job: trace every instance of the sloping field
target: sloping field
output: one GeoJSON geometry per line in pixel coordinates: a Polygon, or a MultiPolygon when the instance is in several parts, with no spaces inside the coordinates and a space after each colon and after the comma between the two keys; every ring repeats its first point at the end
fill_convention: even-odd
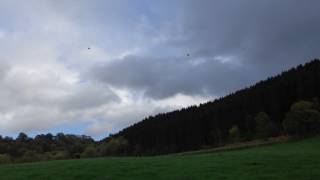
{"type": "Polygon", "coordinates": [[[7,180],[100,180],[121,180],[125,179],[136,180],[210,180],[216,179],[219,180],[229,179],[244,180],[270,179],[275,180],[298,180],[316,180],[320,179],[320,138],[312,138],[312,139],[260,147],[231,151],[184,155],[175,155],[150,157],[103,158],[76,160],[56,161],[36,163],[24,164],[4,165],[0,166],[0,179],[7,180]]]}

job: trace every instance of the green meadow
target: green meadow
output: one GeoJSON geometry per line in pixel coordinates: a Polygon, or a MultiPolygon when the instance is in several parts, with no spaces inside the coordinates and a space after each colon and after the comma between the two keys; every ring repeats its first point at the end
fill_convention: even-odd
{"type": "Polygon", "coordinates": [[[265,180],[269,179],[276,180],[316,180],[320,179],[320,138],[313,138],[299,141],[293,141],[284,143],[238,150],[234,150],[230,151],[182,155],[180,154],[150,157],[120,157],[100,158],[73,160],[54,161],[34,163],[2,165],[0,167],[0,179],[7,180],[129,180],[215,180],[227,180],[231,179],[244,180],[265,180]]]}

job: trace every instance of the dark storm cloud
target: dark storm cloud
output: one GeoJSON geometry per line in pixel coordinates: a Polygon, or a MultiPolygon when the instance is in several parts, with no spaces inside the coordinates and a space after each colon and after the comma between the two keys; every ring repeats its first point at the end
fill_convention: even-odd
{"type": "Polygon", "coordinates": [[[277,0],[259,1],[253,0],[231,1],[221,1],[203,0],[184,2],[181,6],[183,13],[179,21],[172,23],[180,27],[183,38],[180,43],[175,39],[156,46],[154,49],[164,50],[164,52],[153,53],[151,57],[128,57],[94,68],[94,78],[114,86],[145,90],[147,95],[154,98],[164,98],[178,93],[195,94],[223,95],[291,67],[320,56],[320,40],[320,1],[277,0]],[[161,54],[174,48],[179,50],[175,57],[161,57],[161,54]],[[190,57],[185,55],[191,53],[190,57]]]}
{"type": "Polygon", "coordinates": [[[252,0],[232,1],[190,1],[186,11],[186,16],[184,24],[186,30],[191,36],[187,44],[197,53],[203,56],[228,55],[232,55],[236,56],[244,62],[260,66],[267,66],[268,71],[279,71],[279,69],[288,67],[311,59],[319,56],[320,41],[320,37],[319,33],[320,29],[320,13],[318,9],[320,8],[320,1],[313,0],[309,1],[287,0],[268,0],[256,1],[252,0]]]}
{"type": "Polygon", "coordinates": [[[235,65],[226,64],[218,61],[201,59],[173,58],[169,60],[160,58],[128,57],[124,59],[116,61],[113,63],[98,67],[93,70],[93,76],[99,80],[110,84],[117,87],[139,89],[145,90],[145,95],[158,99],[169,97],[178,93],[181,93],[189,95],[197,94],[206,95],[211,94],[219,95],[223,94],[227,91],[239,87],[241,87],[248,83],[249,76],[246,72],[250,68],[246,67],[239,68],[235,65]],[[224,78],[228,76],[228,80],[224,78]]]}

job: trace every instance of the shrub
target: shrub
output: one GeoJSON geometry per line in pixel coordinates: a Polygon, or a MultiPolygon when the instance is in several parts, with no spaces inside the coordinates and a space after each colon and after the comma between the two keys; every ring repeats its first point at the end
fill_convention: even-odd
{"type": "Polygon", "coordinates": [[[0,164],[6,164],[11,162],[11,159],[9,155],[5,154],[0,154],[0,164]]]}
{"type": "Polygon", "coordinates": [[[46,161],[53,160],[54,159],[52,154],[49,152],[45,152],[47,153],[39,154],[39,160],[42,161],[46,161]]]}
{"type": "Polygon", "coordinates": [[[300,101],[292,105],[283,122],[283,126],[286,131],[289,135],[294,136],[300,137],[310,135],[316,134],[320,132],[320,112],[315,109],[315,105],[313,103],[304,101],[300,101]]]}
{"type": "Polygon", "coordinates": [[[316,107],[314,103],[307,101],[299,101],[295,103],[290,107],[290,111],[302,111],[306,110],[315,109],[316,107]]]}
{"type": "Polygon", "coordinates": [[[87,147],[86,147],[84,151],[81,153],[81,157],[89,158],[90,157],[97,157],[98,155],[96,148],[93,146],[89,146],[87,147]]]}
{"type": "Polygon", "coordinates": [[[233,125],[229,130],[229,138],[231,142],[238,142],[240,139],[240,133],[239,129],[237,125],[233,125]]]}
{"type": "Polygon", "coordinates": [[[20,162],[30,162],[39,161],[40,159],[39,155],[34,151],[26,151],[20,160],[22,161],[20,162]]]}
{"type": "Polygon", "coordinates": [[[269,137],[270,137],[278,135],[279,130],[277,125],[273,122],[271,120],[268,114],[264,112],[259,112],[255,117],[255,128],[256,136],[257,138],[266,139],[269,137]]]}
{"type": "Polygon", "coordinates": [[[128,141],[123,137],[113,137],[107,142],[102,144],[101,149],[100,147],[101,155],[105,156],[109,155],[124,154],[125,154],[125,150],[128,145],[128,141]]]}
{"type": "Polygon", "coordinates": [[[54,151],[50,154],[52,154],[52,158],[56,160],[61,160],[70,158],[70,156],[68,152],[64,151],[54,151]]]}
{"type": "Polygon", "coordinates": [[[266,128],[268,123],[270,122],[270,118],[268,114],[264,112],[259,112],[255,117],[255,122],[256,126],[255,127],[256,136],[259,138],[263,138],[264,139],[268,137],[268,135],[267,128],[266,128]]]}

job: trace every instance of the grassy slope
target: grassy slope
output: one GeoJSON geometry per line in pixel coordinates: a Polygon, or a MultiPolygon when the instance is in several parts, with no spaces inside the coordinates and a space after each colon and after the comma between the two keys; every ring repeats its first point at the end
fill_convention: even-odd
{"type": "Polygon", "coordinates": [[[55,179],[64,180],[80,180],[84,179],[109,180],[126,179],[135,180],[179,180],[216,179],[221,180],[226,179],[249,180],[267,179],[280,180],[290,179],[291,180],[301,179],[306,180],[316,180],[320,179],[320,138],[314,138],[297,142],[293,142],[233,151],[190,155],[176,155],[152,157],[132,158],[106,158],[75,160],[46,162],[25,164],[0,166],[0,179],[9,180],[22,180],[26,179],[39,180],[51,180],[55,179]]]}

